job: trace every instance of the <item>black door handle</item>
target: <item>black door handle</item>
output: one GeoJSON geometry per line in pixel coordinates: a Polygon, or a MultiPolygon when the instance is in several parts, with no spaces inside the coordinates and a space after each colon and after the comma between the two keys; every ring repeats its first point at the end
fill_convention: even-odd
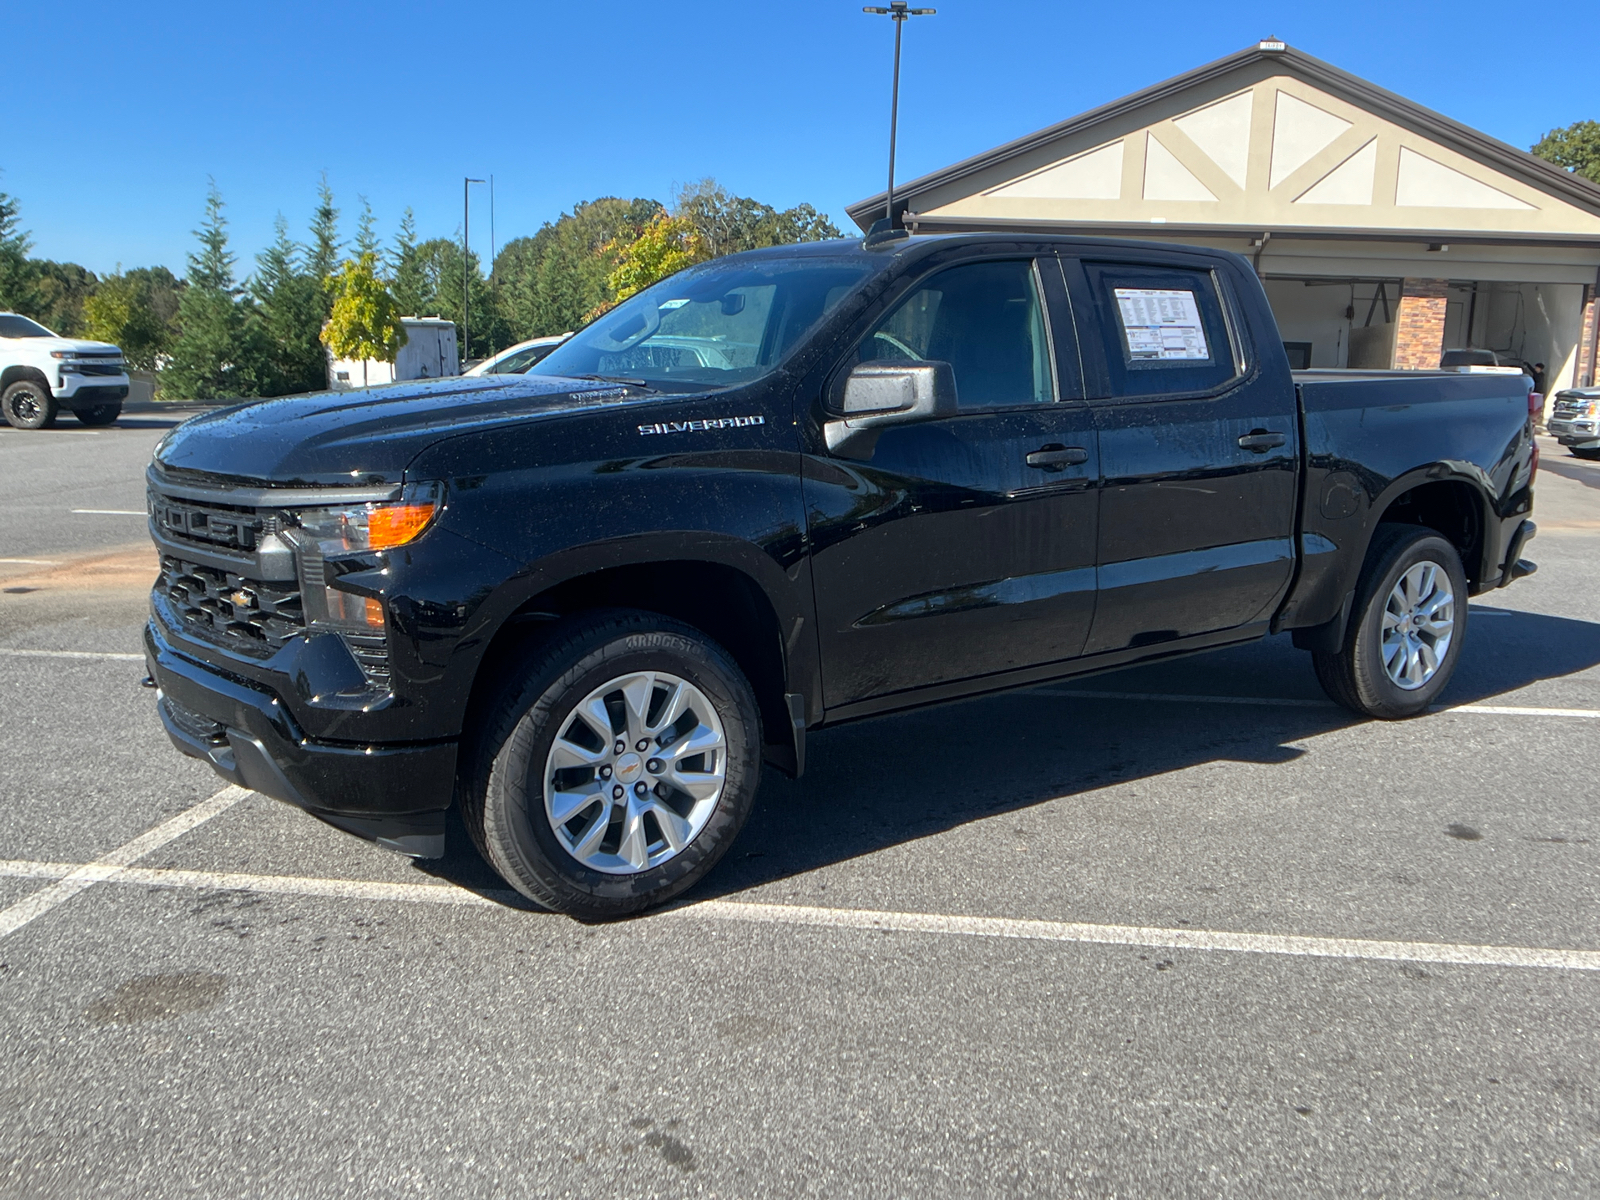
{"type": "Polygon", "coordinates": [[[1258,453],[1264,453],[1269,449],[1283,446],[1287,440],[1286,434],[1261,430],[1257,430],[1238,438],[1238,445],[1242,448],[1258,453]]]}
{"type": "Polygon", "coordinates": [[[1080,447],[1066,447],[1056,444],[1051,444],[1028,454],[1025,460],[1028,466],[1046,470],[1059,470],[1066,466],[1083,464],[1089,459],[1088,450],[1080,447]]]}

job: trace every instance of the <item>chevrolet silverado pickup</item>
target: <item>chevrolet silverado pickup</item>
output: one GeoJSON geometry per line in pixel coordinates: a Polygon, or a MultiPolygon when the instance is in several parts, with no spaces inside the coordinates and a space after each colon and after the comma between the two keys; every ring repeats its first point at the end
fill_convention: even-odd
{"type": "Polygon", "coordinates": [[[63,407],[74,413],[80,423],[90,426],[110,425],[117,419],[131,387],[120,348],[106,343],[59,337],[47,328],[17,313],[0,312],[0,415],[14,428],[30,430],[50,427],[63,407]]]}
{"type": "Polygon", "coordinates": [[[749,814],[763,764],[800,774],[809,731],[852,719],[1234,645],[1290,630],[1331,697],[1362,715],[1391,719],[1423,713],[1449,680],[1467,632],[1468,598],[1526,576],[1535,456],[1526,377],[1495,374],[1309,372],[1292,375],[1262,287],[1244,259],[1218,250],[1044,236],[888,233],[750,252],[692,267],[620,303],[522,375],[445,380],[244,404],[186,421],[160,443],[148,472],[149,526],[161,559],[144,646],[161,717],[173,743],[228,779],[415,857],[441,855],[452,805],[488,862],[534,902],[590,920],[664,903],[691,886],[725,853],[749,814]]]}

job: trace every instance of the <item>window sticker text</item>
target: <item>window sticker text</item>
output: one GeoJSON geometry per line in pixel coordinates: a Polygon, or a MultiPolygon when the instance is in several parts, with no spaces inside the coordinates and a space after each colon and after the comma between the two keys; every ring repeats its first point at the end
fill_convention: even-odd
{"type": "Polygon", "coordinates": [[[1195,293],[1187,290],[1120,288],[1113,288],[1119,310],[1129,357],[1135,361],[1209,360],[1210,356],[1195,293]]]}

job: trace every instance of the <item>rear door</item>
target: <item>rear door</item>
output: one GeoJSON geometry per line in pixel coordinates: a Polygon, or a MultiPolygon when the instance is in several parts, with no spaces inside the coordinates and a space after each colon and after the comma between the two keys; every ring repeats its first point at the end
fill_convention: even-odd
{"type": "Polygon", "coordinates": [[[1085,653],[1109,652],[1239,627],[1267,619],[1291,580],[1299,447],[1294,390],[1277,348],[1253,345],[1242,306],[1222,265],[1202,257],[1157,251],[1062,260],[1078,310],[1093,317],[1081,322],[1103,478],[1099,516],[1099,602],[1085,653]]]}
{"type": "Polygon", "coordinates": [[[1074,657],[1082,651],[1093,613],[1098,468],[1092,415],[1083,397],[1078,350],[1059,268],[1050,253],[1020,247],[1008,255],[974,258],[970,250],[926,267],[867,314],[839,372],[861,361],[948,361],[954,366],[960,410],[944,420],[884,428],[869,458],[859,461],[820,452],[808,457],[804,468],[826,706],[832,708],[904,691],[1074,657]]]}

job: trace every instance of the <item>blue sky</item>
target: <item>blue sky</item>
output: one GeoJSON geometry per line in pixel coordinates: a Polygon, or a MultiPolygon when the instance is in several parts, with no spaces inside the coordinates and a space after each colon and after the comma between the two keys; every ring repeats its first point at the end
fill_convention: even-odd
{"type": "MultiPolygon", "coordinates": [[[[844,205],[883,187],[891,26],[848,0],[507,3],[30,4],[8,0],[0,14],[8,44],[25,47],[29,86],[13,95],[0,131],[0,188],[19,198],[39,256],[80,262],[97,272],[162,263],[181,273],[211,175],[222,191],[242,266],[267,241],[279,210],[301,236],[324,169],[351,229],[360,194],[370,198],[386,240],[408,204],[424,237],[459,234],[462,175],[496,176],[497,241],[530,233],[578,200],[609,194],[670,199],[674,185],[711,175],[733,190],[781,206],[809,200],[845,227],[844,205]]],[[[1465,0],[1455,4],[1065,3],[1034,0],[932,0],[940,12],[909,24],[903,69],[900,178],[909,179],[1241,48],[1269,34],[1522,148],[1553,127],[1600,115],[1584,51],[1600,34],[1600,9],[1571,3],[1538,7],[1534,21],[1509,21],[1506,7],[1465,0]]],[[[487,252],[487,194],[474,198],[473,247],[487,252]]]]}

